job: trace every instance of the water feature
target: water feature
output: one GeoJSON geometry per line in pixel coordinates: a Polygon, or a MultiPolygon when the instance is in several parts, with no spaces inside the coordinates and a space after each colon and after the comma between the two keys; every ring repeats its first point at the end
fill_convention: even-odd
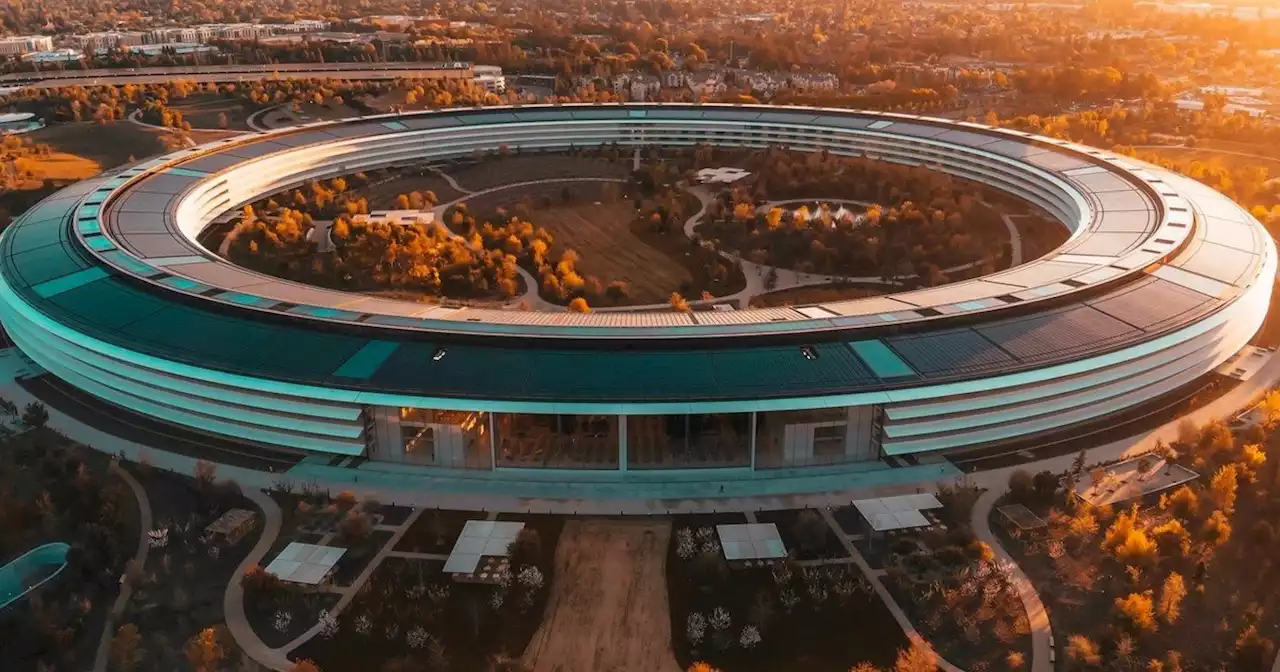
{"type": "Polygon", "coordinates": [[[0,609],[3,609],[53,578],[66,567],[66,557],[70,547],[66,543],[56,542],[43,545],[31,550],[4,566],[0,568],[0,609]]]}

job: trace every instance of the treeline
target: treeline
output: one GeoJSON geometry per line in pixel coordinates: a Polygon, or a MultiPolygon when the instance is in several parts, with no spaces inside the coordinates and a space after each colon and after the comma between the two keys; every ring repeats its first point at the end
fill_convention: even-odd
{"type": "Polygon", "coordinates": [[[990,271],[1003,253],[1002,228],[998,212],[980,201],[983,192],[976,186],[935,171],[862,158],[837,157],[820,152],[806,154],[770,149],[757,159],[755,184],[726,191],[711,211],[699,234],[753,262],[819,274],[895,278],[916,275],[921,283],[931,285],[946,282],[942,269],[976,262],[990,271]],[[837,198],[874,204],[863,213],[848,211],[842,215],[824,205],[786,210],[775,207],[759,213],[757,206],[762,201],[808,199],[837,198]]]}
{"type": "MultiPolygon", "coordinates": [[[[517,258],[501,249],[478,246],[435,225],[390,223],[340,215],[331,223],[332,252],[320,253],[315,235],[307,236],[316,227],[311,215],[285,206],[269,216],[260,217],[249,207],[229,235],[228,257],[237,263],[282,278],[348,291],[419,292],[431,296],[484,299],[513,297],[519,292],[520,284],[516,268],[517,258]]],[[[514,225],[495,231],[494,236],[524,240],[534,235],[514,225]]]]}

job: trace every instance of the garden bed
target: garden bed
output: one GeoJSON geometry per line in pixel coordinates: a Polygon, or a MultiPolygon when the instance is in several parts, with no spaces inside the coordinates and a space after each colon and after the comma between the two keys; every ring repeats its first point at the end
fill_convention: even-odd
{"type": "Polygon", "coordinates": [[[408,669],[435,669],[438,659],[448,660],[449,670],[481,670],[493,654],[504,653],[518,657],[528,642],[526,621],[540,622],[546,587],[541,588],[542,598],[530,605],[516,595],[516,590],[487,585],[458,583],[442,572],[443,562],[391,557],[384,560],[374,573],[366,589],[361,591],[331,626],[293,652],[294,659],[309,659],[325,670],[378,670],[390,660],[404,659],[408,669]]]}
{"type": "Polygon", "coordinates": [[[346,551],[338,561],[335,567],[332,582],[335,586],[350,586],[383,546],[390,541],[393,535],[391,531],[376,531],[358,540],[349,543],[336,538],[327,545],[346,548],[346,551]]]}
{"type": "Polygon", "coordinates": [[[483,520],[486,514],[482,512],[430,509],[422,512],[400,539],[394,550],[411,552],[447,554],[451,551],[466,522],[470,520],[483,520]]]}
{"type": "MultiPolygon", "coordinates": [[[[863,661],[883,666],[893,664],[899,649],[909,646],[906,636],[854,565],[801,568],[785,562],[770,568],[729,569],[717,546],[708,543],[712,533],[694,533],[702,547],[689,558],[679,557],[674,540],[670,547],[667,566],[673,648],[682,669],[701,659],[726,672],[787,669],[842,672],[863,661]],[[759,641],[744,631],[753,627],[759,641]],[[841,622],[850,627],[832,627],[841,622]]],[[[686,516],[675,517],[673,540],[696,519],[686,516]]]]}
{"type": "Polygon", "coordinates": [[[758,523],[774,523],[791,558],[799,560],[809,560],[848,557],[848,553],[839,539],[818,511],[811,509],[802,510],[784,510],[760,512],[756,516],[758,523]]]}
{"type": "Polygon", "coordinates": [[[246,615],[253,630],[268,647],[276,648],[286,645],[308,630],[319,621],[321,613],[330,610],[340,599],[340,594],[325,592],[317,592],[293,586],[284,586],[272,600],[253,600],[246,598],[246,615]]]}

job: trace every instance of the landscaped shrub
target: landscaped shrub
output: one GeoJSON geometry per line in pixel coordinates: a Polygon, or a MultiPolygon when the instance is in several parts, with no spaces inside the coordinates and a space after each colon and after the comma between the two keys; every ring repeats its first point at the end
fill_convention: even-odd
{"type": "Polygon", "coordinates": [[[804,551],[811,553],[817,553],[825,547],[830,531],[828,524],[818,512],[811,510],[804,510],[798,515],[793,528],[793,533],[804,551]]]}
{"type": "Polygon", "coordinates": [[[511,566],[516,567],[527,565],[542,567],[544,562],[542,542],[537,531],[528,527],[521,529],[508,548],[508,554],[511,566]]]}

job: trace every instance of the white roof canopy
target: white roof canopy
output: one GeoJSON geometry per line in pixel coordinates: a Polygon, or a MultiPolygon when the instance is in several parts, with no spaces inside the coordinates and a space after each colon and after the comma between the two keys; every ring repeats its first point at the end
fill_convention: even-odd
{"type": "Polygon", "coordinates": [[[510,545],[524,526],[522,522],[477,520],[467,521],[448,558],[443,569],[447,573],[469,574],[474,572],[483,556],[506,557],[510,545]]]}
{"type": "Polygon", "coordinates": [[[292,542],[267,566],[265,571],[285,581],[309,585],[318,585],[326,578],[347,550],[342,548],[292,542]]]}
{"type": "Polygon", "coordinates": [[[786,550],[774,523],[753,523],[751,524],[739,524],[717,525],[717,530],[725,558],[730,561],[781,558],[786,557],[786,550]]]}
{"type": "Polygon", "coordinates": [[[932,494],[917,494],[861,500],[851,502],[870,524],[875,532],[925,527],[932,524],[921,512],[921,510],[942,508],[942,503],[932,494]]]}

